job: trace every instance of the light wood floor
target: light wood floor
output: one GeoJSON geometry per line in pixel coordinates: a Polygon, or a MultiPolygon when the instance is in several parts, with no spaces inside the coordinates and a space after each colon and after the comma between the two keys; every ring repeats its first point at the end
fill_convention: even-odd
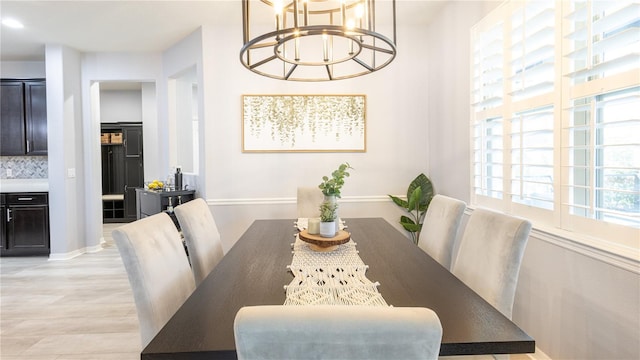
{"type": "Polygon", "coordinates": [[[107,224],[104,228],[106,243],[103,251],[82,255],[68,261],[49,261],[43,257],[0,258],[0,360],[81,360],[127,360],[140,358],[141,345],[136,310],[127,275],[116,247],[111,238],[111,230],[121,224],[107,224]]]}

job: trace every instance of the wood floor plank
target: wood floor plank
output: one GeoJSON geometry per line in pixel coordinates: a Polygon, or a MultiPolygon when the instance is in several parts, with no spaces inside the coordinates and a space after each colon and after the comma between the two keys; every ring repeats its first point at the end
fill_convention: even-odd
{"type": "Polygon", "coordinates": [[[6,257],[0,259],[0,360],[22,359],[27,360],[84,360],[139,359],[141,349],[138,320],[132,293],[124,267],[117,249],[111,238],[111,231],[122,224],[105,224],[103,233],[105,238],[102,251],[84,254],[70,260],[50,261],[45,257],[6,257]]]}

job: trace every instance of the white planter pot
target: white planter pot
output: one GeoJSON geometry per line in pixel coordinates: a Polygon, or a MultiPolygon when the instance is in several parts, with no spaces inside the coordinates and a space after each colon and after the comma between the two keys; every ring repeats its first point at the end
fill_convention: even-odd
{"type": "Polygon", "coordinates": [[[335,236],[336,232],[336,222],[334,221],[332,222],[320,222],[320,236],[330,238],[335,236]]]}
{"type": "MultiPolygon", "coordinates": [[[[337,200],[336,196],[332,195],[325,195],[324,197],[324,201],[328,201],[329,202],[337,205],[337,200]]],[[[336,215],[336,221],[332,222],[335,224],[335,232],[337,233],[340,229],[340,224],[338,220],[337,222],[337,219],[339,219],[338,213],[338,209],[336,207],[335,213],[336,215]]]]}

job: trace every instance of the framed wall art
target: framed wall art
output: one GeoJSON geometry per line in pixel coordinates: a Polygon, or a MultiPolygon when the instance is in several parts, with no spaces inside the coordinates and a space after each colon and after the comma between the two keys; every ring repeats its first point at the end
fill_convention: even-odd
{"type": "Polygon", "coordinates": [[[242,152],[366,152],[366,95],[242,95],[242,152]]]}

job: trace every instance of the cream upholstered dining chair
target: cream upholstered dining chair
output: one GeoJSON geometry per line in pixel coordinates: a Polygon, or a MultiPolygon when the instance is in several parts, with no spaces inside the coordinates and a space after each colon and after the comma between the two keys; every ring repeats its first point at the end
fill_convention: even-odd
{"type": "Polygon", "coordinates": [[[528,220],[484,209],[478,208],[473,211],[466,225],[451,272],[511,320],[513,305],[520,267],[532,225],[528,220]]]}
{"type": "Polygon", "coordinates": [[[442,265],[450,270],[452,259],[452,251],[458,232],[461,219],[467,204],[463,201],[442,195],[435,195],[432,199],[427,210],[420,235],[418,246],[442,265]]]}
{"type": "Polygon", "coordinates": [[[174,208],[174,211],[183,234],[189,255],[190,260],[195,279],[197,286],[206,277],[224,256],[220,235],[211,212],[206,202],[202,198],[197,198],[188,202],[182,204],[174,208]]]}
{"type": "Polygon", "coordinates": [[[319,216],[319,208],[324,199],[322,192],[318,187],[297,187],[297,218],[313,218],[319,216]]]}
{"type": "Polygon", "coordinates": [[[236,315],[234,326],[236,349],[239,360],[272,359],[365,359],[369,360],[382,359],[438,359],[442,335],[442,328],[437,314],[428,308],[410,307],[340,306],[322,305],[309,305],[295,306],[273,305],[271,306],[254,306],[241,308],[236,315]]]}
{"type": "Polygon", "coordinates": [[[112,232],[113,238],[118,248],[126,270],[133,293],[140,326],[142,344],[144,348],[191,294],[195,288],[195,283],[179,233],[170,217],[164,213],[159,213],[152,216],[144,218],[117,228],[112,232]]]}

